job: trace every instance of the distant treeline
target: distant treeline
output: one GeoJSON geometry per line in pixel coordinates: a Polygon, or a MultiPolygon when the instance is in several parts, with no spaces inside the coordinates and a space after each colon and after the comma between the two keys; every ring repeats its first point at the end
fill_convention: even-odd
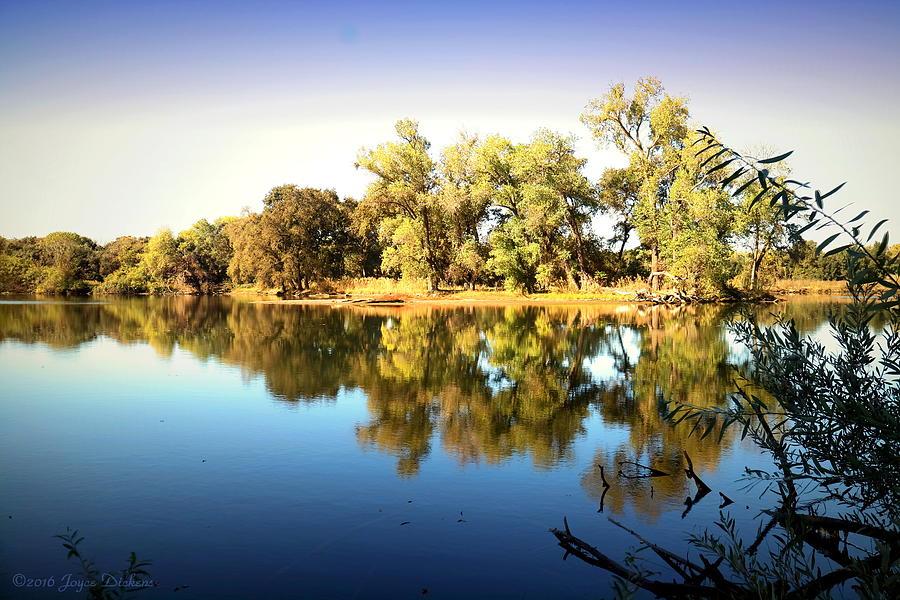
{"type": "MultiPolygon", "coordinates": [[[[294,295],[326,281],[349,277],[404,277],[428,280],[429,288],[499,286],[529,292],[554,288],[585,289],[643,277],[654,288],[666,282],[696,295],[758,288],[780,278],[843,279],[845,256],[817,256],[814,243],[799,238],[800,224],[785,223],[774,206],[753,200],[759,192],[754,183],[730,194],[723,189],[724,170],[710,174],[692,146],[695,137],[685,99],[670,96],[655,78],[639,80],[630,97],[621,83],[590,103],[580,118],[600,144],[618,149],[630,160],[627,167],[607,169],[596,183],[582,173],[587,160],[576,156],[573,138],[540,129],[528,142],[516,143],[495,134],[483,139],[463,134],[435,158],[415,121],[403,120],[396,124],[397,139],[360,152],[355,164],[375,176],[362,200],[340,199],[334,191],[286,185],[273,188],[263,200],[263,211],[209,222],[204,219],[176,236],[166,228],[151,238],[121,237],[104,246],[76,233],[56,232],[42,238],[0,239],[0,291],[50,293],[216,293],[245,283],[294,295]],[[612,237],[598,237],[589,225],[598,214],[606,214],[615,223],[612,237]],[[634,235],[641,245],[626,249],[634,235]]],[[[771,171],[787,175],[787,166],[777,163],[771,171]]]]}

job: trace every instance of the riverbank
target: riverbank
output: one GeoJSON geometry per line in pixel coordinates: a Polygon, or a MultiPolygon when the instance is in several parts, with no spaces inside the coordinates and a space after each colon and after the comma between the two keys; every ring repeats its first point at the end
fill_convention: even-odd
{"type": "MultiPolygon", "coordinates": [[[[352,278],[319,282],[301,295],[282,299],[286,302],[317,300],[330,300],[395,297],[415,301],[439,302],[456,301],[474,302],[485,301],[537,302],[608,301],[645,301],[639,297],[648,291],[646,281],[641,279],[625,281],[613,286],[592,286],[586,290],[556,289],[528,294],[499,288],[479,288],[472,290],[461,288],[451,288],[438,291],[429,291],[425,280],[382,278],[352,278]]],[[[783,297],[798,295],[841,295],[846,293],[846,283],[842,281],[824,281],[808,279],[779,280],[760,293],[783,297]]],[[[240,285],[225,293],[235,296],[261,296],[282,298],[277,289],[264,289],[250,285],[240,285]]],[[[659,294],[675,294],[675,289],[659,290],[659,294]]]]}
{"type": "Polygon", "coordinates": [[[604,304],[666,304],[673,305],[706,303],[721,304],[747,303],[760,304],[792,299],[833,299],[838,293],[785,290],[774,294],[766,293],[743,299],[724,298],[682,300],[665,292],[651,299],[644,291],[629,291],[610,289],[609,291],[586,293],[541,293],[527,295],[495,290],[457,291],[447,291],[424,294],[312,294],[296,298],[283,298],[268,294],[252,293],[244,291],[230,294],[234,296],[252,298],[255,303],[276,304],[366,306],[382,306],[386,307],[410,305],[454,306],[563,305],[604,304]]]}

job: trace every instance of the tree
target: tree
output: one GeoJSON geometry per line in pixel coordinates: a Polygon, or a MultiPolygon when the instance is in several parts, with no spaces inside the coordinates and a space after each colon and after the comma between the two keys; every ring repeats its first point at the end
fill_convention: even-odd
{"type": "Polygon", "coordinates": [[[438,184],[437,165],[429,155],[430,142],[420,134],[418,122],[407,119],[396,122],[395,131],[400,141],[383,143],[372,150],[364,148],[359,153],[357,164],[377,177],[369,186],[362,202],[368,212],[379,218],[388,219],[389,230],[381,236],[386,243],[385,256],[389,263],[388,268],[407,268],[404,272],[420,274],[427,278],[429,290],[436,290],[448,262],[446,248],[442,247],[445,213],[436,192],[438,184]]]}
{"type": "Polygon", "coordinates": [[[447,273],[448,280],[452,283],[465,283],[472,290],[485,269],[487,250],[481,239],[482,235],[480,229],[487,218],[491,200],[479,186],[479,181],[476,157],[480,143],[477,137],[461,133],[456,144],[449,146],[443,150],[440,166],[440,201],[450,227],[450,262],[447,273]]]}
{"type": "Polygon", "coordinates": [[[526,182],[526,197],[535,198],[539,196],[548,203],[543,207],[545,214],[560,214],[572,242],[577,268],[576,282],[580,287],[583,282],[590,279],[585,226],[589,224],[599,205],[595,191],[581,171],[587,161],[575,156],[573,137],[564,137],[548,130],[538,130],[529,144],[520,146],[516,154],[517,162],[516,169],[519,179],[526,182]]]}
{"type": "Polygon", "coordinates": [[[503,278],[505,284],[508,289],[520,289],[528,293],[533,293],[538,287],[541,262],[541,248],[539,243],[531,238],[525,223],[521,218],[513,217],[495,228],[491,234],[490,241],[490,259],[487,264],[488,268],[503,278]]]}
{"type": "Polygon", "coordinates": [[[19,239],[8,239],[0,237],[0,292],[28,293],[33,292],[40,283],[45,274],[45,270],[40,263],[39,239],[32,236],[19,239]]]}
{"type": "Polygon", "coordinates": [[[640,182],[640,190],[635,207],[634,221],[642,243],[649,249],[651,261],[650,287],[658,287],[661,269],[661,250],[666,238],[665,208],[669,198],[669,191],[680,163],[681,154],[688,131],[687,123],[689,114],[685,99],[668,95],[658,79],[647,76],[636,83],[632,97],[626,97],[624,83],[616,84],[602,97],[590,101],[580,118],[600,144],[612,145],[630,158],[630,178],[619,178],[618,182],[623,186],[617,195],[627,196],[633,177],[640,182]]]}
{"type": "Polygon", "coordinates": [[[99,274],[104,279],[114,272],[122,268],[130,268],[135,266],[140,260],[149,238],[141,237],[121,236],[103,247],[99,255],[99,274]]]}
{"type": "Polygon", "coordinates": [[[615,234],[614,241],[618,242],[617,258],[622,261],[626,245],[635,227],[634,218],[634,210],[640,198],[641,183],[640,174],[637,169],[627,168],[609,168],[604,171],[599,182],[599,207],[601,212],[614,214],[619,217],[614,226],[615,234]]]}
{"type": "Polygon", "coordinates": [[[230,242],[223,229],[237,218],[219,218],[212,224],[203,218],[189,229],[180,233],[177,240],[178,250],[183,267],[183,276],[186,284],[196,292],[209,293],[219,289],[227,280],[227,270],[233,252],[230,242]]]}
{"type": "Polygon", "coordinates": [[[539,130],[528,143],[516,144],[498,136],[489,137],[475,154],[476,183],[473,188],[475,194],[489,201],[495,226],[490,235],[490,255],[489,268],[505,280],[507,287],[523,289],[527,292],[556,283],[573,283],[579,286],[591,278],[591,239],[585,230],[597,208],[596,192],[581,172],[586,161],[575,156],[573,139],[545,130],[539,130]]]}
{"type": "Polygon", "coordinates": [[[382,248],[379,237],[378,227],[361,209],[359,202],[352,198],[344,198],[343,204],[350,217],[350,247],[345,255],[344,266],[344,276],[373,277],[381,274],[382,248]]]}
{"type": "Polygon", "coordinates": [[[144,254],[138,267],[147,280],[148,291],[155,293],[170,293],[177,292],[180,284],[178,277],[182,274],[177,242],[170,229],[164,227],[148,241],[144,254]]]}
{"type": "Polygon", "coordinates": [[[46,268],[41,281],[36,288],[39,293],[85,293],[90,290],[86,281],[98,279],[96,254],[97,246],[93,240],[72,232],[55,232],[44,237],[37,243],[41,264],[46,268]]]}
{"type": "MultiPolygon", "coordinates": [[[[728,195],[720,186],[717,177],[707,175],[700,166],[700,162],[688,144],[679,154],[677,167],[668,190],[668,198],[660,217],[665,226],[660,253],[671,274],[676,278],[678,285],[691,293],[708,296],[729,288],[729,280],[734,276],[733,251],[731,244],[734,232],[734,219],[735,207],[728,195]]],[[[639,207],[639,214],[646,204],[639,207]]],[[[685,141],[692,141],[690,135],[685,141]]]]}
{"type": "MultiPolygon", "coordinates": [[[[865,228],[860,222],[868,210],[844,222],[824,208],[824,200],[843,186],[824,192],[771,174],[768,166],[786,158],[790,152],[766,159],[747,158],[722,143],[706,128],[701,128],[697,155],[710,154],[709,171],[730,171],[720,184],[734,195],[758,182],[761,189],[750,205],[763,202],[779,209],[782,220],[805,215],[808,225],[835,232],[818,245],[819,253],[837,240],[843,242],[827,253],[846,252],[850,306],[830,317],[834,344],[829,347],[805,337],[792,319],[765,326],[752,317],[734,324],[731,330],[747,350],[752,361],[739,372],[738,388],[724,408],[679,404],[668,415],[676,424],[693,420],[704,438],[718,431],[719,437],[735,425],[773,460],[769,469],[747,469],[746,478],[765,487],[762,497],[771,498],[772,506],[759,513],[766,518],[751,544],[741,538],[733,518],[724,513],[716,524],[720,532],[706,531],[689,539],[702,561],[696,562],[636,537],[669,565],[679,580],[654,579],[631,563],[622,565],[574,535],[565,520],[565,530],[552,530],[564,549],[585,561],[614,573],[624,585],[641,587],[660,597],[809,598],[829,597],[847,584],[862,598],[897,597],[900,592],[900,462],[900,331],[897,317],[900,310],[900,255],[889,251],[887,232],[874,246],[866,246],[886,221],[865,228]],[[768,559],[757,556],[768,547],[768,559]]],[[[694,473],[689,458],[686,471],[694,473]]]]}
{"type": "Polygon", "coordinates": [[[235,252],[227,270],[234,280],[240,282],[254,282],[261,286],[277,288],[285,293],[296,293],[308,289],[312,282],[332,277],[339,277],[343,272],[344,254],[350,243],[351,213],[334,191],[285,185],[272,189],[263,200],[264,206],[262,213],[248,215],[222,227],[235,252]]]}
{"type": "Polygon", "coordinates": [[[150,278],[146,268],[146,262],[144,258],[148,246],[149,238],[138,238],[127,236],[122,236],[106,245],[101,251],[99,259],[99,270],[103,280],[92,292],[96,294],[136,294],[149,292],[150,278]]]}
{"type": "MultiPolygon", "coordinates": [[[[798,227],[785,221],[779,208],[767,202],[753,202],[763,191],[759,181],[751,181],[749,185],[737,190],[738,202],[736,213],[735,231],[750,254],[750,271],[747,278],[747,285],[750,290],[758,290],[761,282],[761,272],[765,261],[775,249],[786,248],[798,227]]],[[[769,166],[769,172],[784,180],[791,170],[782,161],[769,166]]],[[[767,153],[764,149],[759,153],[767,153]]]]}

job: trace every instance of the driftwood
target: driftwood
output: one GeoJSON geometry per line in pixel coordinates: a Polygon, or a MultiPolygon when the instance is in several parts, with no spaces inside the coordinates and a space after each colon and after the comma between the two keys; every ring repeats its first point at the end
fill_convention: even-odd
{"type": "Polygon", "coordinates": [[[712,490],[697,476],[694,470],[692,461],[687,451],[683,451],[687,464],[687,469],[685,469],[685,473],[688,478],[694,481],[698,488],[698,492],[703,491],[704,495],[712,490]]]}
{"type": "Polygon", "coordinates": [[[600,474],[603,487],[607,489],[611,487],[611,484],[606,480],[604,472],[604,467],[601,465],[597,465],[600,471],[600,474]]]}
{"type": "Polygon", "coordinates": [[[745,295],[741,294],[713,296],[702,296],[691,294],[681,290],[657,291],[646,289],[634,291],[634,299],[641,302],[663,305],[708,304],[753,303],[771,303],[778,302],[778,298],[768,293],[764,293],[753,295],[745,295]]]}
{"type": "Polygon", "coordinates": [[[599,508],[597,512],[604,512],[605,498],[611,487],[611,484],[606,480],[604,471],[604,467],[601,465],[597,465],[600,471],[600,475],[602,483],[603,489],[600,500],[600,504],[599,508]]]}
{"type": "Polygon", "coordinates": [[[359,306],[402,306],[408,303],[404,298],[389,296],[377,298],[356,298],[344,300],[341,302],[359,306]]]}
{"type": "Polygon", "coordinates": [[[639,475],[632,475],[626,474],[620,469],[618,473],[619,476],[628,479],[640,479],[657,477],[670,476],[670,474],[645,465],[640,464],[632,461],[623,461],[619,463],[620,467],[624,465],[632,465],[648,471],[647,473],[639,475]]]}
{"type": "MultiPolygon", "coordinates": [[[[648,541],[638,533],[610,518],[610,522],[636,537],[643,546],[653,551],[681,578],[680,582],[651,579],[644,574],[610,558],[598,549],[574,535],[564,517],[564,530],[550,529],[551,533],[557,538],[559,546],[565,550],[564,559],[572,554],[587,563],[604,569],[659,597],[672,598],[692,597],[713,599],[726,598],[731,599],[757,597],[755,592],[727,579],[720,569],[724,556],[711,563],[701,555],[702,566],[648,541]]],[[[872,526],[839,519],[810,515],[792,514],[791,519],[828,531],[833,530],[851,532],[881,540],[892,540],[884,554],[877,553],[861,559],[854,559],[837,547],[837,542],[818,531],[808,530],[803,535],[804,540],[823,555],[834,561],[840,568],[822,574],[801,585],[792,588],[787,581],[772,582],[772,589],[783,589],[783,598],[794,600],[813,598],[856,577],[863,570],[884,568],[886,559],[894,557],[900,543],[896,533],[872,526]]],[[[763,540],[777,524],[785,525],[785,516],[776,514],[767,525],[760,530],[756,539],[745,551],[750,555],[755,554],[763,540]]]]}
{"type": "MultiPolygon", "coordinates": [[[[564,560],[570,553],[587,563],[604,569],[660,597],[675,598],[687,597],[710,598],[731,598],[738,587],[727,581],[717,569],[705,576],[703,580],[691,583],[679,583],[654,580],[610,558],[594,547],[572,534],[567,520],[564,516],[564,530],[550,529],[551,533],[557,538],[559,546],[565,550],[564,560]],[[704,580],[708,580],[713,585],[703,585],[704,580]]],[[[673,563],[679,567],[674,569],[692,579],[705,572],[706,567],[702,567],[654,545],[648,545],[671,566],[673,563]]]]}
{"type": "Polygon", "coordinates": [[[683,520],[695,505],[700,502],[705,496],[711,492],[711,488],[697,476],[694,470],[692,461],[687,451],[683,451],[687,463],[687,467],[685,473],[688,479],[693,480],[697,487],[697,490],[693,498],[687,497],[684,502],[686,507],[681,516],[683,520]]]}

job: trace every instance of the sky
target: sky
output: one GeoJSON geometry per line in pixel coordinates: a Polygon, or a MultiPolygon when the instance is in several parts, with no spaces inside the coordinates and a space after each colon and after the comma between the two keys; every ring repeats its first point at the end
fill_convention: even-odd
{"type": "Polygon", "coordinates": [[[687,97],[695,123],[708,125],[737,149],[795,150],[790,162],[794,175],[824,191],[848,180],[833,205],[851,204],[893,222],[893,233],[900,233],[900,205],[891,194],[900,121],[900,2],[603,2],[244,2],[184,0],[178,2],[0,1],[0,236],[16,237],[72,230],[104,243],[120,235],[151,235],[164,226],[180,232],[196,221],[258,210],[268,189],[285,183],[334,189],[342,196],[362,197],[370,177],[353,167],[358,150],[392,139],[395,120],[414,117],[436,151],[453,141],[460,130],[483,135],[498,133],[522,142],[541,126],[578,137],[578,151],[589,160],[585,173],[595,181],[605,168],[625,164],[615,151],[598,147],[578,118],[586,103],[620,81],[629,85],[647,74],[660,78],[670,94],[687,97]]]}

